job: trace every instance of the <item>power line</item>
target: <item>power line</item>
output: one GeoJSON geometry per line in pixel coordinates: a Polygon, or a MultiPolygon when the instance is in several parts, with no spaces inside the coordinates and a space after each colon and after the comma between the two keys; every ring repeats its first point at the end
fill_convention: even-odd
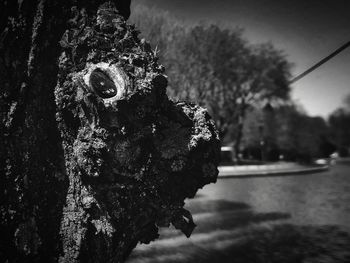
{"type": "Polygon", "coordinates": [[[310,73],[335,56],[350,46],[350,41],[340,47],[332,53],[326,57],[321,60],[313,66],[288,82],[291,84],[299,80],[310,73]]]}

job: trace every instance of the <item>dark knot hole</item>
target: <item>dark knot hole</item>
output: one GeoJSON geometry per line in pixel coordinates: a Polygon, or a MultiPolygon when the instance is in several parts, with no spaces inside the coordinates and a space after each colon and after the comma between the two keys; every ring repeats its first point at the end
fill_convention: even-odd
{"type": "Polygon", "coordinates": [[[102,71],[103,70],[96,68],[98,69],[93,70],[90,76],[90,84],[93,89],[97,95],[103,98],[109,98],[113,97],[117,94],[118,90],[113,81],[106,72],[102,71]]]}

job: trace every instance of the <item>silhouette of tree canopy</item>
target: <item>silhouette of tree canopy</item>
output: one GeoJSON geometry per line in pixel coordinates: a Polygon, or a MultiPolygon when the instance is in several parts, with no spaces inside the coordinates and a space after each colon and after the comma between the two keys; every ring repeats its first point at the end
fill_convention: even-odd
{"type": "Polygon", "coordinates": [[[258,108],[250,108],[247,113],[246,119],[244,123],[242,146],[245,159],[246,158],[261,159],[263,154],[265,161],[277,160],[281,157],[286,160],[306,162],[310,161],[314,158],[323,158],[327,157],[335,151],[335,146],[331,139],[331,130],[324,119],[320,117],[311,117],[293,104],[285,105],[275,106],[273,111],[261,110],[258,108]]]}
{"type": "Polygon", "coordinates": [[[349,154],[350,146],[350,94],[344,98],[344,106],[337,109],[331,114],[328,120],[331,130],[333,140],[336,145],[339,152],[341,156],[346,156],[349,154]]]}

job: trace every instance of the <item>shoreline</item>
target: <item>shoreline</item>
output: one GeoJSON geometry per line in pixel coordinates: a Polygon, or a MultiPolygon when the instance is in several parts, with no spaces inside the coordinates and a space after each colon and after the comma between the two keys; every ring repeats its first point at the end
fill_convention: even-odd
{"type": "Polygon", "coordinates": [[[327,164],[323,165],[301,165],[296,163],[283,162],[279,163],[272,164],[254,165],[249,165],[227,166],[218,166],[219,172],[218,179],[235,178],[244,178],[259,177],[280,176],[297,175],[301,175],[326,171],[330,169],[330,165],[327,164]]]}

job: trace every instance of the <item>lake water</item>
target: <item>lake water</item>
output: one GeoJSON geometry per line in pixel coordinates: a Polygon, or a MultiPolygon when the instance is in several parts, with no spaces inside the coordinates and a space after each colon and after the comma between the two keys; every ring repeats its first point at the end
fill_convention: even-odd
{"type": "Polygon", "coordinates": [[[350,262],[350,163],[344,163],[333,166],[329,171],[307,175],[220,179],[214,184],[209,185],[200,190],[195,198],[186,202],[186,207],[192,214],[197,226],[193,232],[191,238],[187,239],[180,231],[170,228],[164,228],[160,230],[160,239],[155,241],[148,245],[138,245],[131,255],[127,262],[131,263],[162,262],[216,262],[261,263],[265,262],[276,263],[299,263],[310,262],[337,263],[350,262]]]}
{"type": "Polygon", "coordinates": [[[246,203],[252,207],[256,212],[274,212],[289,213],[291,222],[298,224],[322,224],[341,225],[350,229],[350,164],[343,163],[333,166],[330,170],[325,172],[305,175],[291,176],[269,177],[238,179],[226,179],[218,180],[216,184],[212,184],[199,191],[200,196],[213,200],[223,200],[246,203]]]}

